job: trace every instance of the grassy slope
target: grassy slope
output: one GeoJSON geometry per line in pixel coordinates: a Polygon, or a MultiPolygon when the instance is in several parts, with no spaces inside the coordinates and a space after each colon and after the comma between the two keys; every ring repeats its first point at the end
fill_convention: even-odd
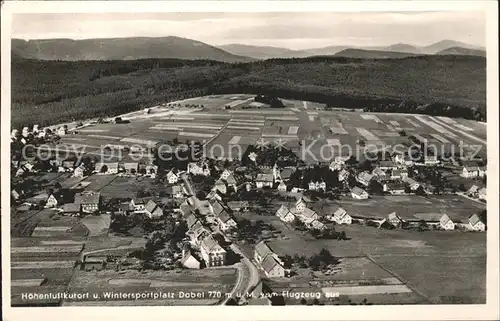
{"type": "Polygon", "coordinates": [[[268,90],[292,98],[313,100],[341,104],[351,108],[362,108],[374,101],[389,100],[393,103],[410,100],[422,103],[442,103],[485,110],[486,91],[485,80],[486,60],[479,57],[437,56],[398,59],[370,60],[319,57],[300,59],[276,59],[244,64],[227,64],[203,61],[158,60],[97,62],[93,61],[77,62],[33,61],[14,58],[12,68],[12,105],[13,125],[36,123],[46,124],[59,122],[63,120],[110,115],[133,110],[155,103],[216,92],[254,92],[268,90]]]}

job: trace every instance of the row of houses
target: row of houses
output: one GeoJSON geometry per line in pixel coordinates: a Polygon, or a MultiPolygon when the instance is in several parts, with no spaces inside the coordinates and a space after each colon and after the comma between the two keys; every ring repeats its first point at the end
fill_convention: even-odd
{"type": "Polygon", "coordinates": [[[304,223],[307,228],[312,229],[323,230],[327,228],[323,223],[319,221],[319,215],[313,210],[309,208],[305,200],[301,196],[295,203],[290,206],[283,205],[277,210],[276,214],[283,222],[290,223],[296,220],[296,219],[304,223]]]}
{"type": "Polygon", "coordinates": [[[469,197],[477,198],[481,200],[485,200],[486,202],[487,195],[487,191],[485,187],[480,188],[476,185],[472,185],[466,193],[469,197]]]}
{"type": "Polygon", "coordinates": [[[254,260],[261,268],[264,272],[266,276],[270,278],[283,277],[287,275],[288,270],[284,268],[284,264],[277,254],[271,250],[271,249],[265,241],[262,241],[255,245],[254,254],[254,260]]]}

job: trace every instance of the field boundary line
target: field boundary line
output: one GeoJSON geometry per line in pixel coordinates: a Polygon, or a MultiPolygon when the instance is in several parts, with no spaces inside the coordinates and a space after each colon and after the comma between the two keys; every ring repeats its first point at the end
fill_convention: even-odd
{"type": "Polygon", "coordinates": [[[375,264],[381,268],[401,281],[404,285],[408,286],[411,290],[427,300],[430,304],[431,303],[435,304],[438,303],[433,300],[432,300],[426,295],[422,292],[411,285],[409,283],[407,280],[397,273],[387,268],[375,261],[370,255],[366,254],[365,253],[365,257],[366,257],[375,264]]]}

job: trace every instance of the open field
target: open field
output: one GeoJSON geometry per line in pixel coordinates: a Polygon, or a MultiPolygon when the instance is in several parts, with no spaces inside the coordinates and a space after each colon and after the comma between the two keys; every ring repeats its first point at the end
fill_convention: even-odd
{"type": "MultiPolygon", "coordinates": [[[[159,298],[155,300],[152,298],[145,298],[144,301],[156,301],[156,305],[173,305],[174,302],[180,305],[197,305],[200,301],[207,305],[218,303],[219,299],[211,297],[208,291],[220,291],[222,296],[231,289],[236,279],[236,271],[231,268],[220,268],[216,269],[191,270],[171,271],[148,271],[144,273],[136,271],[128,271],[118,274],[114,271],[100,271],[94,272],[76,271],[69,288],[72,291],[88,292],[92,294],[96,293],[100,295],[100,299],[91,299],[91,301],[105,301],[104,292],[140,293],[145,292],[169,292],[173,293],[173,297],[169,298],[159,298]],[[204,298],[191,300],[180,298],[179,292],[204,292],[204,298]]],[[[135,300],[130,299],[126,305],[143,305],[142,299],[135,300]]],[[[106,301],[127,301],[114,298],[106,301]]]]}
{"type": "Polygon", "coordinates": [[[425,213],[442,215],[442,213],[447,213],[451,219],[457,222],[465,222],[472,214],[477,213],[486,208],[485,204],[478,203],[456,195],[443,195],[439,196],[431,196],[427,197],[415,196],[372,196],[371,199],[359,201],[344,197],[338,203],[352,216],[371,218],[385,218],[390,213],[395,212],[404,219],[409,220],[415,220],[419,219],[416,215],[425,213]]]}
{"type": "Polygon", "coordinates": [[[111,219],[110,215],[106,214],[100,214],[102,215],[94,216],[87,216],[83,218],[82,219],[82,223],[86,226],[89,231],[89,236],[96,236],[103,235],[107,234],[111,221],[111,219]]]}

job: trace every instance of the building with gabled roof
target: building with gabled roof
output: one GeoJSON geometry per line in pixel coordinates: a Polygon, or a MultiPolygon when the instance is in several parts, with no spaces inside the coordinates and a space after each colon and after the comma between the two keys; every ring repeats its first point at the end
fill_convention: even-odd
{"type": "Polygon", "coordinates": [[[289,223],[293,222],[295,220],[295,216],[291,213],[288,207],[284,205],[280,205],[282,206],[277,210],[276,215],[277,216],[283,221],[289,223]]]}
{"type": "Polygon", "coordinates": [[[366,191],[358,187],[353,187],[351,191],[351,194],[352,198],[357,199],[368,199],[369,195],[366,191]]]}
{"type": "Polygon", "coordinates": [[[405,187],[404,183],[400,182],[388,182],[383,184],[383,191],[389,193],[393,195],[398,195],[405,194],[405,187]]]}
{"type": "Polygon", "coordinates": [[[227,201],[227,206],[230,210],[234,212],[245,211],[248,209],[249,205],[248,201],[229,201],[228,203],[227,201]]]}
{"type": "Polygon", "coordinates": [[[194,224],[198,222],[198,220],[194,214],[193,213],[189,213],[185,218],[186,220],[187,228],[190,229],[194,226],[194,224]]]}
{"type": "Polygon", "coordinates": [[[468,227],[470,230],[479,231],[484,231],[486,230],[486,226],[485,222],[483,222],[478,214],[474,214],[468,218],[468,227]]]}
{"type": "Polygon", "coordinates": [[[402,179],[403,183],[404,183],[408,185],[411,191],[413,191],[417,190],[420,186],[420,184],[411,178],[407,177],[405,177],[402,179]]]}
{"type": "Polygon", "coordinates": [[[386,171],[387,170],[392,170],[397,169],[397,165],[395,162],[388,160],[383,160],[379,162],[378,167],[379,168],[382,170],[386,171]]]}
{"type": "Polygon", "coordinates": [[[487,196],[487,191],[485,187],[481,188],[478,192],[478,198],[482,200],[486,200],[487,196]]]}
{"type": "Polygon", "coordinates": [[[265,241],[261,241],[255,245],[254,254],[254,258],[257,263],[262,263],[267,256],[272,255],[276,255],[270,248],[265,241]]]}
{"type": "Polygon", "coordinates": [[[271,255],[268,255],[263,261],[261,264],[263,270],[266,276],[271,278],[278,277],[284,277],[285,275],[285,270],[284,268],[275,256],[271,255]]]}
{"type": "Polygon", "coordinates": [[[372,172],[373,175],[380,179],[386,179],[387,177],[386,171],[379,167],[376,167],[372,172]]]}
{"type": "Polygon", "coordinates": [[[341,207],[339,207],[333,214],[329,214],[325,217],[329,220],[334,222],[339,225],[344,224],[352,224],[352,218],[346,211],[346,210],[341,207]]]}
{"type": "Polygon", "coordinates": [[[224,210],[217,215],[217,220],[219,227],[222,231],[226,231],[237,227],[237,223],[236,222],[227,211],[224,210]]]}
{"type": "Polygon", "coordinates": [[[83,192],[75,195],[75,202],[73,202],[81,207],[81,211],[85,213],[94,213],[100,210],[100,192],[83,192]]]}
{"type": "Polygon", "coordinates": [[[152,200],[149,200],[144,209],[144,214],[151,219],[155,219],[163,217],[163,211],[157,203],[152,200]]]}
{"type": "Polygon", "coordinates": [[[178,182],[179,180],[179,178],[177,174],[172,170],[171,170],[167,173],[166,178],[169,184],[174,184],[178,182]]]}
{"type": "Polygon", "coordinates": [[[393,213],[388,214],[387,221],[392,225],[397,228],[402,226],[405,222],[396,212],[391,212],[393,213]]]}
{"type": "Polygon", "coordinates": [[[272,172],[271,174],[265,173],[258,173],[256,178],[255,180],[257,189],[258,188],[262,188],[267,187],[272,188],[274,183],[274,178],[272,172]]]}
{"type": "Polygon", "coordinates": [[[339,182],[341,182],[345,180],[349,177],[350,173],[345,169],[341,169],[338,174],[338,178],[339,182]]]}
{"type": "Polygon", "coordinates": [[[443,214],[439,221],[439,225],[442,229],[447,230],[454,230],[455,228],[455,224],[447,214],[443,214]]]}
{"type": "Polygon", "coordinates": [[[226,257],[226,252],[217,242],[210,234],[202,240],[200,246],[200,251],[207,267],[220,266],[224,266],[226,257]]]}
{"type": "Polygon", "coordinates": [[[370,182],[373,178],[374,176],[371,174],[367,172],[363,172],[359,174],[358,175],[356,178],[357,182],[365,186],[368,186],[370,182]]]}
{"type": "Polygon", "coordinates": [[[226,184],[223,180],[219,179],[220,180],[217,180],[212,188],[213,191],[216,191],[224,195],[225,194],[227,193],[227,188],[226,184]]]}

